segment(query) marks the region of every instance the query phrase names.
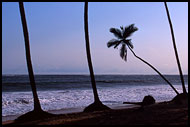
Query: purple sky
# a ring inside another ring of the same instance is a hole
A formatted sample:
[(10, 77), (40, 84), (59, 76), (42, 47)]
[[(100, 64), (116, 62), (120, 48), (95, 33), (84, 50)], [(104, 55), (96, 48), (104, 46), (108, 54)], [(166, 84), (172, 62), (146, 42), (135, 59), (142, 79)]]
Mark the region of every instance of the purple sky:
[[(156, 67), (162, 74), (178, 74), (178, 70), (174, 53), (171, 35), (165, 8), (163, 2), (125, 2), (113, 3), (109, 2), (105, 3), (95, 2), (97, 3), (89, 2), (89, 27), (90, 43), (92, 59), (95, 74), (157, 74), (148, 66), (134, 57), (132, 53), (128, 49), (128, 61), (126, 62), (119, 57), (119, 49), (107, 48), (106, 43), (114, 37), (108, 30), (112, 27), (119, 28), (121, 25), (126, 26), (134, 23), (139, 30), (130, 37), (134, 46), (134, 50), (136, 54)], [(89, 74), (85, 48), (84, 25), (84, 3), (80, 2), (54, 2), (49, 3), (31, 2), (25, 2), (24, 4), (30, 39), (32, 61), (35, 74)], [(27, 69), (25, 55), (24, 39), (23, 34), (18, 3), (14, 2), (2, 2), (2, 64), (3, 74), (27, 74)], [(188, 74), (188, 2), (169, 2), (168, 5), (174, 29), (176, 43), (183, 73)]]

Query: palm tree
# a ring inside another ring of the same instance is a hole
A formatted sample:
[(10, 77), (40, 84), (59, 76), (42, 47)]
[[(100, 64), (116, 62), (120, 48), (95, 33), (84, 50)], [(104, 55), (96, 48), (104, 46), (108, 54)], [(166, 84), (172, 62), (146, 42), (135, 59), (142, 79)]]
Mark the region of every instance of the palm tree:
[(185, 86), (184, 80), (181, 67), (179, 59), (176, 45), (175, 40), (173, 28), (172, 23), (170, 17), (169, 11), (167, 5), (167, 4), (168, 3), (164, 2), (166, 10), (169, 23), (172, 37), (174, 50), (175, 52), (176, 59), (178, 67), (179, 73), (180, 73), (180, 77), (182, 84), (183, 93), (187, 93)]
[(91, 58), (90, 47), (89, 42), (88, 27), (88, 2), (85, 2), (84, 13), (84, 25), (85, 35), (86, 45), (86, 49), (88, 64), (89, 69), (90, 73), (92, 87), (94, 96), (94, 103), (93, 103), (84, 109), (84, 112), (86, 112), (98, 110), (102, 110), (109, 109), (107, 106), (103, 105), (98, 96), (96, 85), (94, 74), (93, 69)]
[(108, 49), (109, 48), (113, 46), (115, 47), (113, 48), (117, 48), (121, 43), (120, 54), (121, 58), (126, 61), (127, 61), (127, 46), (136, 58), (137, 58), (149, 66), (161, 76), (172, 88), (176, 93), (178, 95), (179, 93), (178, 92), (168, 80), (154, 67), (146, 61), (136, 55), (132, 49), (133, 49), (133, 45), (131, 41), (132, 40), (127, 38), (130, 37), (134, 32), (138, 30), (138, 28), (133, 25), (135, 24), (130, 24), (132, 25), (126, 26), (124, 29), (122, 25), (120, 28), (121, 29), (114, 28), (110, 28), (110, 32), (114, 34), (118, 39), (114, 39), (110, 40), (107, 44)]
[(23, 115), (16, 119), (16, 121), (25, 121), (39, 119), (43, 118), (47, 116), (51, 116), (52, 115), (42, 110), (39, 99), (38, 98), (34, 77), (32, 65), (30, 53), (29, 37), (28, 33), (27, 24), (25, 14), (23, 3), (24, 2), (19, 2), (19, 6), (20, 10), (21, 18), (23, 29), (24, 36), (25, 42), (26, 59), (27, 63), (28, 70), (30, 82), (32, 90), (34, 101), (34, 110)]
[(30, 50), (29, 39), (28, 31), (27, 26), (25, 15), (23, 3), (21, 2), (19, 2), (20, 11), (23, 28), (23, 31), (24, 35), (25, 43), (26, 57), (28, 70), (30, 82), (32, 90), (34, 101), (34, 110), (42, 110), (41, 107), (38, 97), (37, 93), (36, 86), (34, 78), (33, 70), (31, 60)]

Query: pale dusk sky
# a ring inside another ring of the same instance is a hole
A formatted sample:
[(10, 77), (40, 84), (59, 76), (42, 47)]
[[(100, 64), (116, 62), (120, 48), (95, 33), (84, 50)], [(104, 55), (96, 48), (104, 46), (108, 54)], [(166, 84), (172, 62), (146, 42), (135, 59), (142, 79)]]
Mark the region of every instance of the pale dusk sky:
[[(163, 2), (89, 2), (89, 30), (91, 54), (94, 71), (95, 74), (157, 74), (148, 66), (133, 56), (129, 49), (128, 52), (128, 61), (126, 62), (120, 58), (119, 49), (107, 48), (107, 42), (116, 37), (108, 31), (112, 27), (118, 28), (121, 26), (127, 26), (134, 23), (138, 30), (130, 37), (134, 46), (134, 51), (136, 54), (150, 63), (155, 67), (163, 74), (179, 74), (175, 57), (169, 25), (164, 4)], [(33, 68), (35, 74), (89, 74), (89, 73), (86, 55), (84, 29), (84, 2), (24, 2), (26, 18), (29, 32), (30, 44)], [(24, 40), (20, 16), (19, 7), (17, 2), (2, 2), (2, 74), (27, 74), (27, 68), (26, 64)], [(174, 31), (178, 53), (182, 68), (183, 74), (188, 74), (188, 2), (168, 2), (167, 4), (169, 9)]]

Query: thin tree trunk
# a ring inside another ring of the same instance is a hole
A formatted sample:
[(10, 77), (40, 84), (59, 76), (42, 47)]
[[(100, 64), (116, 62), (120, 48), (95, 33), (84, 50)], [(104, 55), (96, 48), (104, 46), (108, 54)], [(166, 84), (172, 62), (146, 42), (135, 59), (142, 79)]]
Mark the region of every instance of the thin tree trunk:
[(182, 71), (180, 64), (179, 57), (178, 58), (177, 46), (176, 48), (174, 33), (171, 20), (170, 17), (168, 8), (166, 2), (164, 2), (166, 10), (169, 23), (172, 37), (173, 43), (173, 45), (174, 49), (177, 62), (179, 72), (181, 81), (182, 83), (183, 93), (187, 93), (186, 90), (183, 76)]
[(21, 18), (23, 29), (24, 37), (25, 41), (25, 45), (26, 57), (28, 70), (30, 82), (32, 90), (34, 101), (34, 110), (42, 110), (40, 104), (37, 93), (36, 88), (36, 86), (34, 78), (33, 70), (31, 60), (30, 51), (29, 38), (27, 26), (25, 15), (24, 6), (23, 7), (23, 2), (19, 2), (19, 6), (20, 10)]
[(137, 56), (129, 46), (127, 47), (130, 49), (134, 56), (141, 60), (143, 62), (147, 64), (148, 65), (162, 77), (172, 88), (176, 93), (178, 95), (179, 95), (178, 91), (174, 88), (172, 84), (160, 73), (157, 69), (147, 62), (141, 58)]
[(89, 43), (88, 27), (88, 2), (85, 2), (84, 15), (84, 23), (85, 35), (86, 45), (86, 49), (88, 64), (90, 73), (92, 88), (93, 88), (94, 98), (95, 102), (100, 102), (97, 91), (95, 80), (94, 75), (93, 68), (91, 60), (90, 46)]

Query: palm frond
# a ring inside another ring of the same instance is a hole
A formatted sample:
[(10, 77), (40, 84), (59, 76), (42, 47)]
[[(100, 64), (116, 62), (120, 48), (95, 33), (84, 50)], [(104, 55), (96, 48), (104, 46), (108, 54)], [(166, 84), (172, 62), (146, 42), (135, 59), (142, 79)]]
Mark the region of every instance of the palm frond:
[(116, 28), (110, 28), (110, 32), (114, 34), (114, 36), (115, 36), (120, 39), (122, 39), (122, 34), (121, 30), (120, 30)]
[(133, 25), (135, 24), (131, 24), (131, 25), (125, 27), (123, 34), (123, 37), (126, 38), (132, 35), (132, 33), (133, 33), (139, 29)]
[(121, 42), (120, 40), (119, 43), (117, 43), (114, 47), (114, 48), (118, 48), (117, 47)]
[(115, 45), (117, 47), (120, 43), (120, 41), (116, 39), (114, 39), (110, 40), (107, 44), (108, 49), (109, 48), (113, 46), (114, 46), (115, 49)]
[[(134, 47), (132, 42), (130, 41), (129, 40), (128, 46), (130, 46), (133, 50)], [(131, 39), (130, 38), (130, 40), (131, 40)]]
[(126, 44), (122, 44), (120, 51), (120, 55), (123, 60), (127, 61), (127, 51)]
[(131, 39), (126, 39), (128, 40), (123, 40), (123, 42), (129, 46), (129, 47), (133, 49), (134, 47), (131, 41)]
[(120, 29), (123, 30), (123, 26), (120, 26)]

